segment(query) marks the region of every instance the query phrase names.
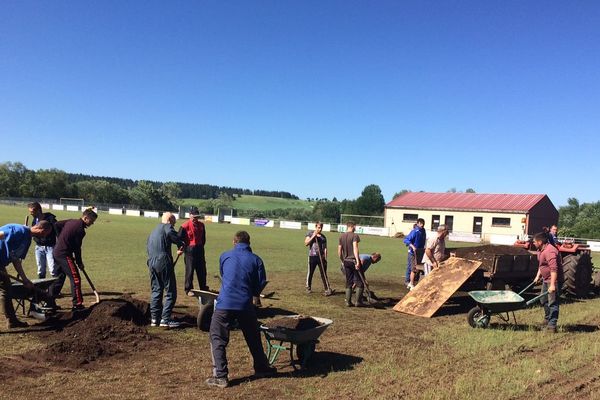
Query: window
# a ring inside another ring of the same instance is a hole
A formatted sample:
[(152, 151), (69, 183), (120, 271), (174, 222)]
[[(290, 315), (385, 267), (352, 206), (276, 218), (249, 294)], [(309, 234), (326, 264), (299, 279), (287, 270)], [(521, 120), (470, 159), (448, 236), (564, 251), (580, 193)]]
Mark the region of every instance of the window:
[(492, 220), (492, 226), (503, 227), (510, 227), (511, 225), (511, 218), (497, 217), (493, 217)]
[(436, 231), (440, 224), (440, 215), (432, 215), (432, 219), (431, 228), (432, 231)]
[(445, 218), (445, 225), (448, 232), (452, 232), (453, 230), (453, 216), (451, 215), (446, 215)]
[(418, 218), (418, 214), (409, 214), (405, 213), (404, 215), (403, 213), (403, 222), (409, 222), (416, 223)]

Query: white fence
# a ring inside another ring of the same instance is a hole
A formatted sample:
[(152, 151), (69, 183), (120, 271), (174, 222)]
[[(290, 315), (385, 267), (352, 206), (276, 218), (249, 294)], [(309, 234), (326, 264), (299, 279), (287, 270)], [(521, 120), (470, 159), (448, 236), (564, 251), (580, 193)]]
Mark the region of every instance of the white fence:
[[(323, 229), (321, 229), (325, 232), (330, 232), (331, 230), (331, 224), (324, 223), (323, 225)], [(316, 228), (316, 224), (313, 222), (309, 223), (308, 224), (308, 230), (315, 230)]]
[(248, 218), (244, 218), (232, 217), (231, 220), (231, 224), (240, 225), (250, 225), (250, 219)]
[[(386, 236), (386, 237), (390, 236), (390, 232), (389, 228), (383, 227), (377, 227), (363, 226), (357, 225), (355, 231), (358, 234), (370, 235), (381, 236)], [(341, 224), (337, 226), (338, 232), (346, 232), (348, 226)]]
[(144, 217), (149, 218), (159, 218), (160, 214), (158, 211), (144, 211)]
[(299, 230), (303, 227), (302, 226), (301, 222), (289, 221), (280, 221), (280, 228), (289, 229), (295, 229)]

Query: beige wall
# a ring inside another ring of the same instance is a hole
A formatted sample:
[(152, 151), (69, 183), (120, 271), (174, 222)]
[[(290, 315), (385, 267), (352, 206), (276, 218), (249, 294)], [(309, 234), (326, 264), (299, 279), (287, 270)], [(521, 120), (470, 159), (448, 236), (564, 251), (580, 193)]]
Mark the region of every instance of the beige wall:
[[(409, 222), (403, 221), (403, 214), (418, 214), (418, 217), (425, 219), (425, 229), (429, 231), (432, 225), (432, 215), (440, 215), (440, 224), (444, 224), (446, 214), (454, 217), (453, 226), (453, 231), (463, 233), (472, 233), (473, 229), (474, 217), (483, 217), (482, 226), (482, 230), (483, 240), (489, 240), (489, 235), (510, 235), (519, 236), (523, 234), (526, 224), (522, 223), (522, 219), (526, 218), (528, 214), (510, 214), (483, 212), (457, 211), (402, 209), (386, 208), (385, 213), (385, 226), (390, 228), (390, 234), (393, 235), (398, 232), (409, 233), (413, 226), (414, 222)], [(492, 217), (511, 218), (511, 227), (506, 227), (492, 226)]]

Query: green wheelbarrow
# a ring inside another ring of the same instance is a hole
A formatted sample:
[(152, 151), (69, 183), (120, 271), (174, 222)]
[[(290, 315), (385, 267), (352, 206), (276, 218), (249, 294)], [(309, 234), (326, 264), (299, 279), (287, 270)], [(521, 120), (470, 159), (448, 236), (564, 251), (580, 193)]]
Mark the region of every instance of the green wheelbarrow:
[[(294, 369), (297, 369), (296, 365), (299, 364), (301, 369), (306, 368), (308, 362), (315, 350), (318, 339), (329, 326), (333, 324), (333, 320), (317, 317), (311, 317), (320, 323), (320, 326), (306, 330), (297, 330), (287, 329), (282, 327), (272, 328), (261, 324), (260, 329), (264, 334), (266, 342), (267, 352), (267, 358), (270, 365), (273, 365), (282, 351), (289, 351), (291, 364)], [(294, 347), (296, 351), (297, 360), (294, 359)], [(296, 315), (290, 316), (290, 318), (299, 317)]]
[(518, 293), (508, 290), (496, 290), (472, 291), (468, 293), (476, 302), (477, 306), (471, 309), (467, 315), (467, 319), (470, 326), (474, 328), (488, 328), (492, 315), (499, 317), (503, 322), (509, 322), (511, 312), (516, 325), (516, 318), (513, 311), (524, 309), (535, 303), (548, 294), (548, 291), (544, 292), (528, 301), (526, 301), (521, 295), (535, 285), (535, 281)]

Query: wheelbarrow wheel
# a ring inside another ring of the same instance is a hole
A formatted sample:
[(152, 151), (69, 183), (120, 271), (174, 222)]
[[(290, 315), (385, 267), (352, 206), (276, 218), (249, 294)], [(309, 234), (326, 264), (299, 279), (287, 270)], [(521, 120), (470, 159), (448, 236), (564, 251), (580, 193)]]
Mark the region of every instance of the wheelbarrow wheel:
[(485, 313), (480, 307), (474, 307), (468, 312), (467, 318), (469, 325), (474, 328), (488, 328), (490, 321), (490, 316)]
[(197, 318), (197, 328), (202, 331), (207, 332), (210, 330), (210, 325), (212, 317), (214, 310), (214, 303), (209, 303), (211, 304), (202, 305), (199, 310)]

